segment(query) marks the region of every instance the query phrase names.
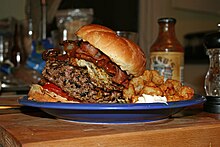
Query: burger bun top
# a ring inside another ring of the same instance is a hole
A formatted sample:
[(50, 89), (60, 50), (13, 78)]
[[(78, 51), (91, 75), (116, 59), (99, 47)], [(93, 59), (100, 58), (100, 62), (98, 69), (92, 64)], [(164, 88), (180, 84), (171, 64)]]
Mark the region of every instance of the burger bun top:
[(123, 37), (118, 36), (114, 31), (106, 27), (100, 25), (94, 24), (90, 24), (82, 27), (76, 32), (76, 35), (85, 41), (87, 41), (92, 45), (97, 48), (101, 51), (106, 55), (124, 71), (126, 71), (128, 75), (138, 76), (142, 75), (145, 70), (146, 66), (146, 59), (145, 55), (138, 45), (131, 41)]

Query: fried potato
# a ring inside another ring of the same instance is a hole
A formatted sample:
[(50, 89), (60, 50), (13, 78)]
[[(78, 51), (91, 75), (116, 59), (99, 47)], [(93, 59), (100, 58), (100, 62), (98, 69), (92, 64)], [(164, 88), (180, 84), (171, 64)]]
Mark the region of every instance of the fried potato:
[(145, 70), (145, 72), (141, 76), (133, 78), (130, 80), (128, 88), (123, 90), (123, 96), (129, 100), (133, 103), (134, 103), (139, 99), (137, 98), (143, 94), (153, 95), (160, 96), (164, 96), (167, 98), (168, 102), (170, 101), (174, 101), (187, 100), (192, 98), (194, 94), (194, 90), (191, 88), (187, 86), (182, 86), (181, 82), (177, 81), (178, 80), (169, 79), (164, 82), (164, 77), (159, 75), (159, 73), (155, 70)]
[(175, 101), (179, 101), (183, 100), (183, 97), (176, 94), (177, 95), (165, 95), (167, 99), (168, 102)]
[(159, 73), (157, 71), (153, 70), (151, 71), (152, 75), (152, 82), (156, 84), (156, 85), (160, 85), (164, 83), (164, 77), (159, 75)]
[(134, 103), (136, 103), (138, 100), (139, 96), (132, 96), (131, 102)]
[(152, 82), (148, 82), (150, 83), (146, 83), (145, 86), (156, 87), (158, 86), (154, 83)]
[(179, 89), (178, 94), (183, 97), (183, 100), (187, 100), (192, 98), (190, 97), (193, 97), (194, 93), (194, 90), (190, 87), (186, 86), (183, 86)]
[(144, 87), (145, 82), (144, 81), (141, 77), (135, 77), (137, 78), (133, 78), (130, 82), (130, 85), (131, 83), (134, 87), (136, 95), (137, 94), (141, 93), (140, 92)]
[(123, 96), (128, 99), (131, 100), (133, 95), (134, 96), (137, 94), (135, 92), (134, 85), (130, 83), (129, 84), (128, 88), (125, 88), (123, 91)]
[(145, 83), (150, 82), (152, 81), (153, 75), (151, 71), (149, 70), (145, 70), (145, 71), (142, 76), (139, 77), (143, 79)]
[(182, 85), (179, 81), (175, 80), (167, 79), (165, 83), (167, 85), (173, 86), (172, 87), (176, 90), (174, 91), (178, 91), (181, 87)]
[(140, 95), (145, 94), (151, 95), (162, 96), (163, 94), (163, 93), (159, 87), (157, 87), (145, 86), (140, 93), (142, 94)]

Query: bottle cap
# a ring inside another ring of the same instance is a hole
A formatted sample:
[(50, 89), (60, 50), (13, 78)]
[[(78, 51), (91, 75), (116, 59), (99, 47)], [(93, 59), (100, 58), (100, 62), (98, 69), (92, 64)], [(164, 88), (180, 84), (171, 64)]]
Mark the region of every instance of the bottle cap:
[(170, 23), (168, 22), (176, 23), (176, 19), (174, 18), (160, 18), (159, 20), (158, 18), (158, 23)]

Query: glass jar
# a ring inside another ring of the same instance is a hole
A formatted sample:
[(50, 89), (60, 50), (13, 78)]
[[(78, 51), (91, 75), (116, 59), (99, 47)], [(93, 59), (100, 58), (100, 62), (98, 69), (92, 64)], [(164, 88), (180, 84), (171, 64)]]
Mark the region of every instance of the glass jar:
[(80, 9), (62, 10), (58, 11), (57, 16), (56, 14), (57, 21), (57, 25), (59, 30), (60, 36), (60, 41), (67, 40), (73, 40), (77, 39), (75, 33), (81, 26), (86, 25), (92, 23), (93, 19), (93, 9), (91, 8), (86, 9), (86, 8), (84, 9)]
[(150, 69), (153, 70), (157, 70), (160, 74), (160, 75), (164, 76), (164, 79), (174, 79), (183, 82), (184, 59), (184, 49), (176, 37), (175, 30), (176, 19), (172, 18), (160, 18), (159, 20), (158, 18), (159, 30), (158, 37), (151, 47), (150, 50)]
[[(205, 46), (207, 50), (207, 54), (209, 57), (210, 62), (209, 67), (209, 68), (206, 75), (205, 80), (204, 88), (207, 96), (220, 96), (220, 30), (206, 35), (204, 38), (204, 46)], [(218, 24), (218, 27), (220, 27), (220, 24)]]
[[(209, 68), (205, 77), (204, 87), (206, 94), (206, 98), (207, 100), (204, 105), (204, 110), (208, 112), (215, 113), (220, 113), (220, 28), (219, 31), (214, 32), (206, 35), (204, 38), (204, 46), (205, 46), (207, 50), (207, 54), (209, 57), (210, 62), (209, 67)], [(220, 24), (218, 24), (218, 27), (220, 27)]]

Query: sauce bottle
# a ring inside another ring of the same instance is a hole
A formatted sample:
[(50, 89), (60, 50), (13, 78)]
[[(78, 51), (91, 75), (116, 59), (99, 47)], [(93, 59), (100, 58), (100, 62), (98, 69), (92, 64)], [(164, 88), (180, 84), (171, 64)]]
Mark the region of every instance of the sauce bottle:
[(177, 39), (176, 37), (175, 30), (176, 19), (172, 18), (160, 18), (159, 20), (158, 18), (159, 30), (158, 37), (151, 47), (150, 50), (150, 69), (153, 70), (157, 70), (160, 74), (160, 75), (164, 76), (164, 80), (171, 79), (177, 80), (181, 82), (183, 82), (184, 61), (184, 49)]

